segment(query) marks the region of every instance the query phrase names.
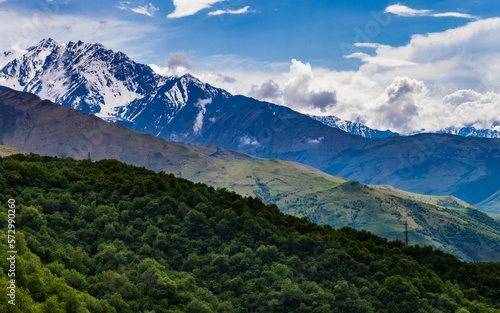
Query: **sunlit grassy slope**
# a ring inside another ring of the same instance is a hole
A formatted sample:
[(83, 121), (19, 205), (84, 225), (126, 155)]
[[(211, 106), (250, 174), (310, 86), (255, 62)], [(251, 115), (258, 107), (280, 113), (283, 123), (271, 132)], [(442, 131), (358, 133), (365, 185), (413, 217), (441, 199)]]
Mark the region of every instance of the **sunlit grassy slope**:
[(20, 149), (7, 146), (1, 145), (0, 146), (0, 157), (3, 157), (8, 156), (14, 154), (24, 154), (24, 152)]
[(312, 172), (289, 163), (275, 160), (256, 162), (228, 162), (220, 161), (219, 167), (206, 168), (195, 173), (181, 173), (184, 178), (235, 191), (243, 195), (257, 196), (267, 203), (276, 203), (283, 212), (297, 216), (305, 216), (310, 220), (319, 224), (328, 224), (334, 227), (350, 226), (359, 229), (364, 229), (388, 238), (404, 240), (404, 222), (408, 220), (410, 244), (432, 245), (467, 260), (500, 260), (500, 224), (495, 216), (472, 208), (466, 203), (454, 197), (446, 196), (427, 196), (410, 193), (385, 186), (370, 186), (316, 172)]

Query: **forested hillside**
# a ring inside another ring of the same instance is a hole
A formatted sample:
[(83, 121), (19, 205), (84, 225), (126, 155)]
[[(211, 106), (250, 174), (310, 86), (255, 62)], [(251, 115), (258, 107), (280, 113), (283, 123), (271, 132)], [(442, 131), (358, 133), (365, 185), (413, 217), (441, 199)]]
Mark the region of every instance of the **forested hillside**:
[[(361, 184), (352, 187), (345, 178), (333, 177), (303, 164), (261, 159), (235, 151), (226, 150), (215, 147), (198, 146), (167, 141), (157, 137), (140, 133), (118, 124), (106, 122), (94, 116), (40, 99), (32, 94), (10, 91), (0, 87), (0, 143), (19, 148), (28, 153), (83, 159), (90, 153), (93, 160), (114, 159), (127, 163), (148, 168), (157, 172), (161, 171), (218, 188), (226, 188), (245, 196), (257, 196), (267, 204), (277, 204), (283, 212), (300, 217), (304, 216), (318, 224), (327, 224), (336, 228), (348, 226), (359, 230), (363, 229), (392, 240), (404, 238), (403, 225), (407, 219), (412, 243), (430, 245), (467, 261), (500, 261), (500, 224), (481, 214), (468, 214), (465, 208), (468, 204), (458, 206), (448, 201), (436, 203), (444, 206), (429, 205), (416, 202), (414, 196), (407, 202), (408, 196), (394, 189), (389, 195), (379, 189), (375, 190)], [(420, 201), (426, 202), (425, 197), (417, 196)]]
[(6, 293), (0, 293), (0, 312), (7, 312), (241, 312), (298, 312), (302, 313), (339, 312), (500, 312), (500, 263), (465, 263), (452, 256), (428, 247), (406, 246), (401, 241), (389, 241), (367, 232), (346, 228), (335, 230), (328, 226), (322, 227), (303, 219), (282, 214), (275, 205), (267, 206), (257, 199), (177, 178), (170, 174), (159, 173), (109, 160), (96, 162), (29, 155), (16, 155), (0, 159), (0, 214), (0, 241), (1, 289), (7, 288), (7, 204), (9, 199), (16, 200), (16, 240), (18, 255), (16, 271), (17, 295), (15, 307), (8, 305)]

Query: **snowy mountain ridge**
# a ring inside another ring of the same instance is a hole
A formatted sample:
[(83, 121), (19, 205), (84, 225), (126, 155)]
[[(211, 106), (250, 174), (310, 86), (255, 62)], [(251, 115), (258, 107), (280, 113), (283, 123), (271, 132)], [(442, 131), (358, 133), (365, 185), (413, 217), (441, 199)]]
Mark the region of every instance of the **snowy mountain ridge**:
[(152, 123), (159, 126), (171, 122), (177, 113), (185, 107), (190, 100), (195, 102), (200, 99), (190, 99), (190, 90), (194, 87), (209, 95), (219, 95), (230, 96), (225, 91), (211, 87), (188, 74), (181, 77), (166, 77), (155, 73), (148, 65), (138, 64), (121, 52), (114, 52), (99, 44), (90, 44), (79, 41), (60, 44), (49, 38), (41, 41), (36, 45), (25, 50), (11, 50), (0, 55), (0, 85), (17, 90), (36, 94), (42, 98), (95, 115), (109, 121), (128, 123), (133, 123), (143, 114), (149, 115), (148, 110), (162, 111)]
[(470, 127), (465, 127), (457, 129), (453, 128), (449, 128), (442, 130), (441, 130), (436, 133), (444, 133), (457, 135), (465, 137), (470, 137), (493, 138), (500, 138), (500, 132), (496, 130), (492, 129), (478, 129), (472, 126), (468, 126)]
[(400, 136), (399, 134), (388, 130), (384, 131), (378, 130), (373, 129), (368, 127), (363, 124), (345, 120), (343, 120), (335, 116), (323, 116), (307, 115), (310, 117), (328, 126), (342, 130), (349, 133), (361, 136), (368, 138), (382, 138)]
[[(389, 130), (383, 131), (370, 128), (363, 124), (341, 119), (335, 116), (321, 116), (307, 115), (312, 118), (328, 126), (342, 130), (349, 133), (369, 138), (386, 138), (388, 137), (403, 136), (398, 133)], [(493, 129), (478, 129), (472, 126), (460, 128), (448, 128), (434, 132), (441, 134), (451, 134), (466, 137), (497, 138), (500, 138), (500, 132)], [(415, 135), (424, 133), (428, 133), (424, 130), (411, 133), (410, 135)]]
[[(93, 44), (80, 42), (59, 43), (50, 38), (43, 40), (26, 50), (17, 49), (0, 53), (0, 85), (20, 91), (34, 93), (40, 97), (99, 117), (109, 121), (121, 123), (136, 130), (156, 135), (171, 140), (183, 140), (192, 133), (201, 134), (204, 126), (213, 125), (220, 113), (222, 103), (233, 96), (227, 92), (204, 83), (189, 74), (180, 77), (174, 76), (163, 76), (157, 73), (148, 65), (136, 63), (123, 53), (110, 50), (98, 43)], [(328, 126), (353, 134), (369, 138), (381, 138), (399, 136), (399, 134), (388, 130), (384, 131), (372, 129), (363, 124), (344, 120), (334, 116), (308, 116)], [(450, 128), (436, 132), (466, 136), (492, 138), (500, 138), (500, 132), (494, 129), (477, 129), (471, 126), (458, 129)], [(200, 101), (206, 101), (207, 106), (199, 106)], [(181, 127), (180, 124), (189, 124), (189, 127)], [(424, 129), (413, 134), (425, 133)]]

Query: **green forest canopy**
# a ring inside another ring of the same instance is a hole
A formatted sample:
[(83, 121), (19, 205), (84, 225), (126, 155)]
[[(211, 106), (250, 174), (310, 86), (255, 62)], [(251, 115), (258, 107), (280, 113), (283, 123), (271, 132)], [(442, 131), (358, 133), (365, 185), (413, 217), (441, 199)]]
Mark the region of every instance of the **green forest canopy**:
[(111, 160), (95, 162), (32, 155), (0, 158), (1, 243), (0, 254), (2, 291), (7, 288), (7, 201), (14, 198), (17, 204), (16, 235), (18, 255), (16, 274), (17, 292), (16, 307), (9, 306), (5, 292), (0, 293), (0, 311), (5, 312), (237, 312), (312, 312), (409, 312), (500, 312), (500, 263), (465, 263), (452, 256), (428, 247), (406, 246), (401, 241), (390, 241), (367, 232), (346, 228), (337, 230), (284, 214), (274, 205), (266, 205), (256, 198), (243, 198), (235, 193), (190, 182), (165, 173), (158, 173)]

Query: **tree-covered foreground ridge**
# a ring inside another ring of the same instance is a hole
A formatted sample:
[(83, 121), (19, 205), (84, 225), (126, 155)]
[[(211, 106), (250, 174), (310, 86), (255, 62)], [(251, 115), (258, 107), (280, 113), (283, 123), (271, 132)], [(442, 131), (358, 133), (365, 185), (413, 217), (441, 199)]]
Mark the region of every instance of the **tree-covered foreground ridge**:
[[(0, 247), (1, 279), (0, 312), (193, 312), (295, 312), (299, 313), (348, 312), (500, 312), (500, 263), (467, 263), (430, 247), (406, 246), (401, 241), (390, 241), (367, 232), (344, 228), (337, 230), (284, 214), (274, 205), (266, 205), (256, 198), (243, 198), (235, 193), (198, 184), (163, 173), (159, 173), (109, 160), (96, 162), (31, 155), (15, 155), (0, 159), (1, 242)], [(13, 199), (16, 204), (16, 305), (9, 304), (8, 289), (9, 248), (7, 244), (8, 202)]]

